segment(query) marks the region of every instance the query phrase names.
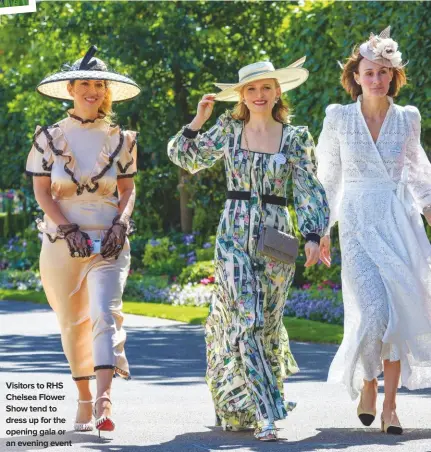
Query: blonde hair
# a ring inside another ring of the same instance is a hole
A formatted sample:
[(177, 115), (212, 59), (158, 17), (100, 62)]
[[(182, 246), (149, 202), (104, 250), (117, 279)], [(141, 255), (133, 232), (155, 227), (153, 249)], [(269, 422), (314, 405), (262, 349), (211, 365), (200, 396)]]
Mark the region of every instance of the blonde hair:
[[(241, 87), (240, 94), (240, 98), (238, 102), (235, 106), (232, 111), (232, 119), (248, 122), (250, 118), (250, 112), (247, 106), (243, 102), (244, 98), (243, 94), (247, 84)], [(282, 123), (289, 123), (289, 117), (290, 109), (286, 101), (285, 101), (280, 97), (273, 107), (272, 112), (272, 116), (275, 121)], [(277, 79), (272, 79), (275, 83), (276, 88), (280, 88), (280, 85)]]
[[(109, 86), (109, 82), (105, 80), (104, 81), (104, 82), (106, 90), (103, 102), (100, 107), (99, 106), (98, 112), (104, 115), (105, 119), (109, 121), (112, 121), (114, 117), (114, 113), (112, 107), (113, 104), (112, 99), (112, 92)], [(72, 80), (68, 82), (71, 84), (69, 85), (73, 86), (76, 80)]]
[[(359, 47), (355, 47), (352, 52), (351, 56), (346, 60), (341, 77), (341, 84), (354, 101), (356, 101), (359, 95), (362, 94), (362, 87), (355, 81), (354, 74), (359, 74), (359, 64), (364, 58), (359, 52)], [(391, 97), (396, 97), (401, 89), (407, 82), (406, 74), (404, 68), (391, 68), (393, 75), (387, 95)]]
[(98, 111), (103, 114), (104, 114), (107, 119), (110, 120), (113, 118), (114, 114), (112, 107), (113, 103), (112, 102), (112, 92), (107, 81), (105, 81), (106, 91), (104, 99), (102, 105), (100, 106)]

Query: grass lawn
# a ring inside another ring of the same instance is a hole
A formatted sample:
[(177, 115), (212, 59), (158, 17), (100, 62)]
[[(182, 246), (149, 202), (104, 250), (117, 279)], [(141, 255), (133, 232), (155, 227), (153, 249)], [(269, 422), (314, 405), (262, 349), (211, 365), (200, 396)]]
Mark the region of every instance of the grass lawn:
[[(181, 306), (175, 306), (167, 304), (153, 303), (149, 303), (124, 300), (124, 313), (175, 320), (191, 324), (203, 324), (208, 314), (208, 307)], [(284, 323), (289, 334), (289, 338), (296, 341), (340, 344), (343, 336), (343, 327), (339, 325), (334, 325), (302, 319), (288, 317), (284, 317)], [(0, 300), (29, 301), (42, 304), (47, 303), (44, 292), (10, 290), (0, 289)]]

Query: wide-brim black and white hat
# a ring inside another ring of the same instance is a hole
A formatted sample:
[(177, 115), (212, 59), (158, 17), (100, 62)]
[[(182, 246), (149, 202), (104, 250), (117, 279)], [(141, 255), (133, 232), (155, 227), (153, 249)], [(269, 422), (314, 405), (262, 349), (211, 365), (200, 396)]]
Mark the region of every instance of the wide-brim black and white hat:
[(71, 65), (64, 65), (62, 70), (46, 77), (41, 81), (37, 87), (37, 91), (43, 95), (54, 99), (67, 100), (73, 100), (73, 98), (69, 93), (67, 87), (68, 83), (73, 80), (101, 80), (109, 82), (109, 87), (112, 93), (112, 102), (118, 102), (130, 100), (139, 95), (141, 89), (136, 82), (127, 76), (122, 75), (108, 69), (107, 65), (101, 60), (93, 56), (97, 50), (96, 46), (91, 46), (84, 57), (76, 61)]
[(305, 56), (287, 67), (276, 70), (271, 62), (257, 62), (244, 67), (239, 70), (239, 83), (215, 83), (216, 86), (222, 90), (216, 95), (215, 100), (219, 101), (236, 102), (240, 101), (240, 91), (243, 86), (254, 81), (263, 79), (272, 78), (277, 79), (282, 93), (294, 89), (306, 81), (309, 75), (308, 70), (302, 67), (306, 59)]

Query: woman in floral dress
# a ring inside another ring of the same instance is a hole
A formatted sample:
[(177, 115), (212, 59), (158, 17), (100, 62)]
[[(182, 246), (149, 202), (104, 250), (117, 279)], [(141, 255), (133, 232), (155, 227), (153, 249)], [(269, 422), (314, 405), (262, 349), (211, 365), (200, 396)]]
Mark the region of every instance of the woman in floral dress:
[[(220, 85), (223, 89), (219, 94), (205, 94), (199, 104), (197, 114), (191, 123), (180, 130), (168, 145), (168, 157), (176, 164), (192, 173), (211, 167), (222, 157), (225, 163), (228, 193), (217, 231), (215, 258), (216, 293), (206, 325), (207, 363), (207, 381), (211, 391), (218, 421), (225, 429), (234, 430), (255, 427), (255, 436), (262, 440), (277, 440), (277, 435), (274, 421), (285, 418), (293, 405), (284, 401), (283, 379), (299, 370), (290, 351), (288, 335), (283, 324), (283, 312), (288, 290), (294, 276), (295, 264), (287, 264), (263, 255), (256, 250), (264, 225), (270, 226), (287, 233), (293, 233), (293, 224), (287, 205), (290, 178), (293, 180), (293, 197), (300, 231), (306, 239), (305, 251), (307, 258), (306, 266), (315, 264), (319, 258), (319, 241), (328, 223), (329, 211), (324, 190), (315, 176), (315, 167), (311, 159), (313, 141), (306, 127), (294, 127), (287, 123), (288, 108), (281, 98), (282, 93), (299, 85), (307, 79), (309, 73), (302, 67), (303, 59), (286, 68), (277, 70), (268, 62), (254, 63), (239, 70), (240, 83), (231, 85)], [(220, 116), (215, 126), (205, 133), (197, 132), (211, 116), (215, 100), (237, 102), (235, 109)]]

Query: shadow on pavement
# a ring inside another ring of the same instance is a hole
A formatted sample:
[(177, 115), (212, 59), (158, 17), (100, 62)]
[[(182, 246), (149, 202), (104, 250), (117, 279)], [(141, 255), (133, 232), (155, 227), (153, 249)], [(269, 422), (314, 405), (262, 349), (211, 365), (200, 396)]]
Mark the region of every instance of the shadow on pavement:
[[(197, 452), (208, 451), (254, 451), (274, 452), (290, 450), (288, 452), (312, 452), (318, 450), (340, 450), (355, 446), (369, 446), (369, 450), (373, 450), (373, 446), (392, 446), (403, 445), (408, 447), (411, 441), (421, 441), (425, 447), (429, 441), (431, 451), (431, 429), (406, 429), (404, 435), (400, 436), (382, 434), (378, 429), (355, 429), (341, 428), (317, 429), (317, 435), (298, 441), (290, 441), (283, 437), (283, 431), (280, 432), (280, 441), (276, 443), (264, 443), (256, 441), (251, 432), (224, 432), (219, 428), (212, 427), (206, 432), (188, 433), (177, 436), (169, 442), (151, 445), (123, 445), (115, 443), (115, 433), (108, 434), (114, 438), (103, 437), (99, 439), (95, 433), (84, 434), (80, 433), (68, 432), (64, 435), (36, 438), (29, 436), (11, 438), (16, 442), (49, 441), (72, 441), (73, 450), (79, 450), (81, 444), (83, 449), (98, 452)], [(27, 446), (17, 446), (13, 448), (6, 448), (6, 439), (0, 439), (0, 450), (12, 450), (18, 452), (24, 452), (32, 450), (41, 450), (45, 448), (43, 444)], [(411, 445), (412, 449), (418, 444)]]
[[(202, 326), (181, 324), (172, 326), (141, 328), (136, 327), (126, 328), (128, 336), (126, 344), (126, 351), (130, 365), (133, 379), (146, 381), (151, 384), (168, 385), (203, 384), (206, 366), (205, 345)], [(3, 357), (3, 365), (0, 372), (23, 373), (46, 373), (69, 374), (68, 364), (63, 353), (59, 334), (47, 335), (10, 335), (0, 336), (0, 353)], [(301, 372), (291, 378), (297, 381), (324, 381), (329, 364), (336, 350), (336, 346), (301, 343), (292, 343), (292, 350), (301, 368)], [(37, 310), (46, 309), (29, 303), (29, 307), (33, 306)], [(23, 309), (23, 303), (13, 303)]]
[(34, 312), (40, 312), (47, 311), (51, 312), (53, 310), (46, 304), (38, 304), (31, 302), (20, 302), (0, 300), (0, 315), (14, 314)]

